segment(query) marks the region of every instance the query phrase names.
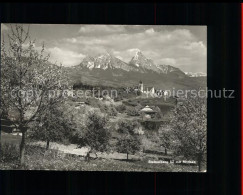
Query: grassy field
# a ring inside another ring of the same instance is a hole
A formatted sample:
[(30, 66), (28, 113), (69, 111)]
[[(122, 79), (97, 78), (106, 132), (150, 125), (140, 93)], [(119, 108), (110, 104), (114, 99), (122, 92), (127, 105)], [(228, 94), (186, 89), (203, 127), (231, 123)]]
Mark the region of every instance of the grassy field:
[(10, 143), (14, 144), (19, 145), (21, 140), (21, 136), (9, 134), (7, 133), (3, 133), (2, 131), (1, 138), (1, 143), (4, 143), (2, 144), (6, 143)]
[(5, 170), (19, 169), (30, 170), (61, 170), (72, 171), (76, 170), (83, 171), (131, 171), (142, 172), (140, 171), (149, 172), (197, 172), (197, 166), (189, 166), (172, 164), (160, 163), (156, 164), (150, 163), (148, 161), (154, 158), (149, 157), (149, 155), (139, 159), (135, 158), (131, 158), (132, 156), (131, 154), (128, 161), (124, 158), (117, 160), (109, 158), (105, 158), (101, 155), (98, 159), (91, 158), (89, 162), (85, 161), (84, 157), (75, 155), (63, 154), (56, 150), (51, 149), (46, 151), (44, 147), (37, 146), (31, 145), (27, 145), (25, 158), (26, 160), (25, 166), (21, 167), (18, 166), (18, 160), (19, 154), (18, 150), (18, 146), (21, 136), (14, 136), (10, 134), (2, 134), (2, 143), (11, 143), (17, 146), (11, 152), (11, 161), (5, 160), (0, 160), (0, 169)]
[(0, 170), (20, 170), (18, 169), (26, 170), (45, 170), (68, 171), (129, 171), (142, 172), (140, 171), (147, 172), (182, 172), (186, 171), (187, 172), (195, 172), (198, 168), (194, 166), (185, 166), (170, 164), (152, 164), (148, 163), (148, 160), (139, 161), (131, 160), (128, 161), (124, 160), (120, 160), (97, 158), (99, 159), (92, 159), (88, 162), (84, 160), (84, 157), (80, 157), (72, 155), (61, 155), (55, 150), (51, 150), (45, 151), (45, 149), (37, 146), (31, 146), (27, 145), (26, 150), (25, 161), (25, 165), (21, 167), (18, 165), (18, 161), (17, 157), (10, 161), (0, 161)]

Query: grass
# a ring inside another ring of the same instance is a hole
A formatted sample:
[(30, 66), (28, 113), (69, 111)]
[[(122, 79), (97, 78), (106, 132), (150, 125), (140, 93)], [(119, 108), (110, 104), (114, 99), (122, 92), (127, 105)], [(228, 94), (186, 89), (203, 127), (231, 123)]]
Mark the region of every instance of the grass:
[[(39, 146), (29, 145), (26, 146), (25, 165), (22, 167), (19, 166), (19, 150), (18, 146), (20, 141), (21, 136), (16, 136), (9, 134), (2, 133), (2, 145), (8, 144), (16, 146), (14, 147), (10, 146), (6, 146), (4, 154), (6, 157), (0, 159), (0, 170), (12, 170), (16, 169), (33, 170), (48, 170), (81, 171), (124, 171), (147, 172), (197, 172), (197, 166), (190, 166), (171, 164), (152, 164), (147, 162), (151, 159), (155, 159), (151, 156), (147, 155), (139, 160), (134, 160), (134, 158), (127, 161), (123, 159), (118, 160), (112, 159), (107, 159), (101, 158), (95, 159), (91, 159), (90, 162), (86, 162), (83, 157), (75, 155), (67, 155), (56, 150), (52, 149), (46, 151), (45, 148)], [(129, 159), (133, 156), (129, 155)]]
[(9, 143), (17, 145), (19, 145), (21, 140), (21, 136), (17, 135), (13, 135), (8, 133), (3, 133), (2, 131), (1, 136), (1, 141), (4, 145), (4, 143)]
[(120, 171), (153, 172), (160, 172), (183, 171), (191, 171), (195, 172), (197, 168), (192, 166), (185, 166), (170, 164), (150, 164), (147, 159), (140, 161), (130, 160), (128, 161), (124, 160), (104, 159), (100, 158), (96, 159), (92, 159), (88, 162), (84, 160), (84, 157), (80, 157), (73, 155), (64, 155), (56, 150), (51, 150), (45, 151), (45, 149), (37, 146), (33, 146), (27, 145), (26, 150), (25, 161), (25, 165), (21, 167), (18, 165), (18, 161), (14, 159), (13, 161), (8, 161), (0, 160), (0, 170), (11, 170), (15, 169), (16, 170), (20, 169), (27, 170), (47, 170), (70, 171)]

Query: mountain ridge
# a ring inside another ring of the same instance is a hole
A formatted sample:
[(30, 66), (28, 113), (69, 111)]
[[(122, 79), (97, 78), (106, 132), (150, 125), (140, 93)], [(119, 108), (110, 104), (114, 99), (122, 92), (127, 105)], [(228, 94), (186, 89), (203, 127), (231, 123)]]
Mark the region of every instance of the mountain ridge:
[(186, 75), (183, 71), (176, 67), (169, 65), (159, 65), (154, 63), (152, 59), (149, 59), (144, 56), (141, 51), (138, 51), (131, 59), (128, 63), (125, 62), (111, 54), (107, 53), (99, 54), (95, 56), (87, 56), (83, 59), (81, 63), (75, 66), (66, 68), (69, 73), (71, 83), (82, 82), (111, 86), (128, 86), (137, 84), (141, 79), (145, 83), (152, 86), (156, 86), (162, 88), (173, 88), (174, 86), (181, 89), (196, 88), (199, 86), (206, 86), (206, 79), (198, 79), (195, 77), (192, 78)]
[(159, 65), (154, 63), (152, 59), (146, 58), (141, 51), (137, 51), (135, 54), (128, 63), (125, 62), (109, 53), (97, 54), (99, 55), (93, 56), (89, 56), (89, 55), (84, 58), (81, 63), (73, 67), (78, 67), (87, 68), (91, 70), (96, 68), (100, 68), (105, 70), (110, 68), (111, 69), (121, 69), (127, 71), (137, 71), (143, 73), (145, 73), (151, 70), (156, 72), (158, 73), (162, 73), (167, 74), (175, 71), (176, 72), (180, 72), (181, 75), (186, 75), (183, 71), (176, 67), (169, 65)]

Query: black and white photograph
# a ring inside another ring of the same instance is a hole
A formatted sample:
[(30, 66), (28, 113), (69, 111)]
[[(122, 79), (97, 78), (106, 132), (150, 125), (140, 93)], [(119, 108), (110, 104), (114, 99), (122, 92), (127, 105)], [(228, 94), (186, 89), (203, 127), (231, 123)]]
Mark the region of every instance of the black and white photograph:
[(87, 24), (37, 24), (1, 23), (1, 133), (0, 170), (44, 170), (67, 171), (162, 172), (207, 172), (207, 97), (219, 95), (207, 89), (207, 26), (187, 25), (121, 25)]

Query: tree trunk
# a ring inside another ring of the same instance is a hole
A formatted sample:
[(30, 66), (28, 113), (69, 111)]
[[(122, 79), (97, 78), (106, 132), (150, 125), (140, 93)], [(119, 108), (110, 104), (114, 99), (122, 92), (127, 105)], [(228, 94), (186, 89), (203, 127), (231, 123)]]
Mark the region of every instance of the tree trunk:
[(22, 166), (24, 163), (25, 147), (26, 135), (26, 132), (24, 131), (22, 131), (22, 137), (20, 147), (20, 165)]
[(0, 130), (0, 151), (1, 149), (2, 144), (1, 139), (1, 131), (3, 130)]
[(2, 149), (2, 143), (1, 138), (2, 140), (1, 135), (1, 129), (0, 132), (0, 157), (1, 159)]
[(50, 149), (49, 148), (49, 145), (50, 141), (48, 140), (47, 139), (46, 150)]
[(128, 152), (127, 154), (127, 161), (128, 159)]
[(198, 156), (198, 172), (201, 172), (201, 167), (202, 159), (202, 155), (200, 153)]
[(88, 152), (86, 156), (86, 161), (89, 162), (90, 158), (90, 152)]
[(167, 149), (165, 147), (165, 155), (167, 155)]

